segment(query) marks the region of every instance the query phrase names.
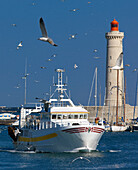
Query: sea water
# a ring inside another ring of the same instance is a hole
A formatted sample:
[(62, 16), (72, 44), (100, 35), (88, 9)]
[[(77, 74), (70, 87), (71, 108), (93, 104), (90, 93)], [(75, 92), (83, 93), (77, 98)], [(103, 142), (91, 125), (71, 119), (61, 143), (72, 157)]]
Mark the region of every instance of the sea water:
[(72, 169), (108, 169), (138, 169), (138, 133), (136, 132), (105, 132), (97, 147), (97, 150), (90, 153), (43, 153), (27, 152), (15, 151), (12, 144), (12, 141), (8, 135), (7, 126), (0, 126), (0, 169), (36, 169)]

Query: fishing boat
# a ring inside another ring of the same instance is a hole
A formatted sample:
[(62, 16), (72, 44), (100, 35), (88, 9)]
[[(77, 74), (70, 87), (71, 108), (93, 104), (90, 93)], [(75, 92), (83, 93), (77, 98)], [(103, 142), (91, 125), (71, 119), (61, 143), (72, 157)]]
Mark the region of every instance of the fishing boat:
[(55, 88), (54, 94), (50, 95), (50, 99), (48, 100), (41, 99), (40, 101), (44, 103), (44, 107), (40, 114), (39, 119), (30, 115), (26, 116), (24, 107), (21, 108), (20, 120), (19, 124), (19, 128), (16, 129), (12, 127), (8, 127), (8, 132), (13, 141), (14, 146), (16, 150), (28, 151), (43, 152), (90, 152), (96, 149), (99, 142), (103, 134), (105, 129), (103, 123), (100, 125), (93, 123), (88, 122), (88, 110), (84, 109), (82, 105), (76, 106), (67, 94), (66, 89), (67, 84), (63, 84), (62, 76), (65, 70), (61, 69), (56, 69), (58, 76), (58, 83), (54, 84)]

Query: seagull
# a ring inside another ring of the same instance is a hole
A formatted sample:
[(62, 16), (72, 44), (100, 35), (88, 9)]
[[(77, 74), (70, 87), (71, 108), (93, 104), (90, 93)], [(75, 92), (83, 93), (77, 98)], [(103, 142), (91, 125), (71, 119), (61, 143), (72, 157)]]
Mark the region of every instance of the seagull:
[(17, 49), (18, 50), (21, 46), (22, 48), (22, 41), (18, 44)]
[(124, 66), (131, 67), (129, 66), (131, 65), (127, 64)]
[(54, 59), (57, 55), (58, 54), (54, 54), (50, 57), (54, 57)]
[(46, 69), (47, 68), (43, 66), (39, 67), (42, 69)]
[(55, 44), (52, 39), (48, 37), (47, 33), (44, 22), (42, 18), (42, 16), (39, 21), (40, 24), (40, 28), (42, 33), (42, 37), (41, 37), (37, 39), (45, 42), (49, 42), (51, 45), (55, 46), (59, 46)]
[(75, 63), (74, 68), (76, 69), (78, 67)]
[(72, 163), (79, 159), (83, 160), (82, 159), (89, 161), (87, 162), (92, 162), (88, 159), (83, 157), (79, 157), (75, 158), (72, 162)]
[(76, 34), (70, 35), (70, 38), (69, 36), (68, 40), (72, 39), (76, 39), (77, 32)]
[(34, 81), (35, 83), (39, 83), (41, 81), (35, 80)]
[(116, 64), (115, 66), (110, 69), (116, 70), (118, 70), (122, 69), (121, 66), (123, 58), (123, 52), (122, 52), (117, 59)]
[(101, 57), (95, 57), (97, 56), (93, 57), (93, 58), (98, 59)]
[(18, 85), (14, 87), (17, 88), (17, 89), (21, 87), (20, 84), (16, 84)]
[(48, 59), (47, 61), (52, 61), (52, 59)]
[(10, 24), (14, 27), (16, 27), (16, 24)]
[(22, 79), (26, 79), (26, 77), (30, 74), (27, 73), (26, 75), (22, 77)]
[(138, 70), (138, 68), (136, 68), (132, 71), (134, 72)]
[(68, 11), (75, 12), (78, 10), (80, 10), (76, 8), (75, 10), (75, 8)]
[(94, 50), (93, 52), (97, 52), (99, 50), (95, 49)]

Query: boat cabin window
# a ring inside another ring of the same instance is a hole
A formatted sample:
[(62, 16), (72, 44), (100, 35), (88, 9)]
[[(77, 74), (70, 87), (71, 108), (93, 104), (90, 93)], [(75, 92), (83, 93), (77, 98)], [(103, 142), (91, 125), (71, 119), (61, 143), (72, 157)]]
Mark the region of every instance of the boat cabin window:
[(62, 115), (58, 115), (58, 119), (62, 119)]
[(56, 119), (56, 115), (52, 115), (52, 119)]
[(74, 115), (74, 119), (78, 119), (78, 115)]
[(81, 119), (83, 119), (83, 114), (82, 114), (78, 117)]
[(88, 117), (88, 115), (86, 114), (84, 114), (84, 119), (87, 119)]
[(73, 115), (68, 115), (68, 119), (73, 119)]
[(63, 115), (63, 119), (67, 119), (67, 115)]

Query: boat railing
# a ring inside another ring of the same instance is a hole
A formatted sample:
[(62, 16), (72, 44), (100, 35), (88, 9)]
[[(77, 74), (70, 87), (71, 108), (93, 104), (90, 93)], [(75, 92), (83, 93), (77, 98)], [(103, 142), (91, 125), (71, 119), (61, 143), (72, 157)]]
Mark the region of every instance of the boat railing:
[(47, 121), (35, 123), (37, 122), (34, 121), (30, 123), (29, 122), (25, 124), (25, 129), (31, 129), (38, 130), (47, 129), (52, 128), (50, 129), (60, 127), (70, 126), (73, 124), (68, 122), (56, 123)]

